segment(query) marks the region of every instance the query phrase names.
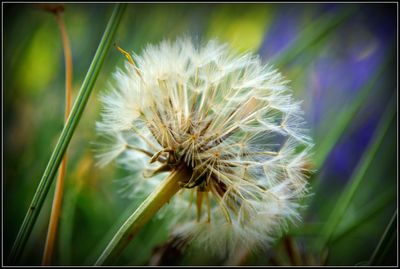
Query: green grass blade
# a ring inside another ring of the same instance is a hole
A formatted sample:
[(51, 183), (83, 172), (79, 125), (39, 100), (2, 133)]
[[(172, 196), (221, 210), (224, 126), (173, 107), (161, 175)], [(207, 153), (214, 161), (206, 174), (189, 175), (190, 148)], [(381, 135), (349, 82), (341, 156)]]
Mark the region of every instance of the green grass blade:
[(15, 264), (18, 260), (25, 246), (49, 190), (61, 161), (80, 119), (103, 63), (109, 49), (125, 8), (127, 4), (117, 4), (108, 23), (93, 60), (74, 104), (70, 115), (55, 147), (29, 207), (12, 248), (9, 258), (10, 264)]
[(369, 262), (369, 265), (383, 265), (384, 259), (385, 258), (388, 251), (394, 243), (396, 239), (397, 229), (396, 221), (397, 217), (397, 210), (396, 210), (387, 227), (386, 228), (384, 233), (379, 242), (377, 247), (374, 252)]
[(396, 107), (393, 102), (394, 102), (395, 98), (392, 99), (380, 121), (372, 138), (366, 150), (354, 171), (348, 183), (339, 198), (338, 202), (322, 229), (321, 236), (320, 249), (330, 243), (333, 234), (336, 230), (352, 199), (356, 193), (364, 178), (366, 173), (378, 150), (389, 127), (396, 115)]
[(395, 201), (395, 195), (394, 191), (389, 194), (386, 192), (379, 197), (375, 199), (364, 209), (360, 209), (360, 212), (357, 213), (357, 217), (343, 228), (339, 232), (334, 234), (331, 241), (332, 244), (335, 243), (344, 238), (353, 231), (354, 231), (359, 227), (364, 224), (369, 220), (373, 218), (389, 205)]

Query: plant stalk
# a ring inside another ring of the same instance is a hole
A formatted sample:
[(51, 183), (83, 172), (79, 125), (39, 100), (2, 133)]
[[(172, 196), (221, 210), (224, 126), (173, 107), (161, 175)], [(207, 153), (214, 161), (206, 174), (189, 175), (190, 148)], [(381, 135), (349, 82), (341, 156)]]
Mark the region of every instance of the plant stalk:
[(156, 214), (158, 210), (172, 198), (180, 189), (179, 182), (187, 182), (191, 176), (191, 171), (183, 165), (172, 172), (145, 200), (124, 223), (117, 232), (107, 246), (95, 263), (95, 265), (103, 265), (112, 263), (133, 238), (144, 225)]
[(397, 216), (397, 210), (396, 210), (393, 215), (382, 236), (376, 248), (373, 253), (368, 265), (371, 266), (382, 265), (387, 265), (382, 263), (384, 263), (384, 259), (387, 253), (392, 245), (395, 246), (396, 237), (397, 231), (397, 226), (396, 222)]
[[(54, 250), (54, 246), (57, 233), (57, 229), (60, 216), (63, 196), (64, 188), (64, 180), (66, 171), (67, 161), (67, 153), (65, 153), (64, 157), (61, 164), (55, 190), (47, 235), (42, 263), (42, 265), (50, 265), (52, 261), (52, 258)], [(72, 84), (72, 69), (73, 71), (72, 62), (72, 55), (69, 38), (67, 33), (62, 11), (55, 13), (57, 23), (60, 29), (64, 51), (65, 65), (65, 123), (69, 116), (71, 108)]]
[(291, 263), (291, 265), (295, 266), (299, 266), (302, 265), (302, 260), (301, 255), (299, 251), (298, 247), (294, 239), (290, 236), (286, 236), (284, 239), (284, 246)]

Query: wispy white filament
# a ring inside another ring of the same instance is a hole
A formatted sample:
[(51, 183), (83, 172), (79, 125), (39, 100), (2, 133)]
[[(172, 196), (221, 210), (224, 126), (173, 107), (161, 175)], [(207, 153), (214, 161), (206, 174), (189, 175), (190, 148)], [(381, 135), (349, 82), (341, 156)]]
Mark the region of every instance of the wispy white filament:
[(127, 61), (125, 68), (115, 73), (115, 87), (100, 98), (103, 104), (102, 121), (97, 125), (99, 132), (113, 141), (98, 155), (100, 164), (106, 164), (115, 158), (126, 166), (142, 167), (144, 177), (161, 176), (181, 165), (192, 169), (192, 176), (174, 199), (175, 221), (171, 222), (172, 232), (186, 241), (191, 241), (213, 253), (225, 255), (232, 252), (239, 244), (243, 247), (267, 246), (289, 222), (299, 219), (298, 201), (307, 191), (307, 161), (312, 142), (305, 128), (299, 102), (293, 100), (285, 80), (280, 73), (269, 66), (263, 66), (259, 58), (250, 54), (239, 55), (231, 51), (227, 45), (212, 40), (202, 47), (195, 47), (189, 39), (181, 39), (175, 42), (164, 41), (158, 45), (148, 45), (141, 56), (134, 56), (135, 65)]

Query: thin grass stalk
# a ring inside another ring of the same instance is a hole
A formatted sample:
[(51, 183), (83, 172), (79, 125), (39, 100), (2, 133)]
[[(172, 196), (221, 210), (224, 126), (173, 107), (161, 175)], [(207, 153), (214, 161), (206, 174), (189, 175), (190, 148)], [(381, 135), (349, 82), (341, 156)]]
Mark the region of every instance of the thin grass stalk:
[(393, 215), (382, 236), (369, 262), (369, 265), (382, 265), (384, 259), (391, 245), (395, 242), (396, 238), (397, 228), (396, 222), (397, 216), (397, 210), (396, 210)]
[(113, 38), (117, 29), (123, 13), (127, 4), (116, 4), (114, 10), (108, 23), (95, 55), (72, 109), (71, 113), (55, 147), (37, 189), (15, 240), (9, 256), (9, 263), (14, 264), (18, 261), (26, 245), (27, 241), (42, 207), (47, 194), (53, 181), (55, 175), (74, 132), (78, 124), (101, 68), (108, 51), (113, 41)]
[(338, 200), (337, 204), (332, 211), (326, 223), (322, 228), (321, 236), (322, 235), (319, 247), (322, 248), (328, 245), (331, 241), (333, 235), (341, 221), (345, 213), (365, 176), (365, 175), (379, 148), (396, 114), (395, 105), (391, 102), (390, 102), (376, 129), (376, 130), (366, 150), (354, 171), (347, 185)]
[(291, 265), (298, 266), (302, 265), (302, 259), (296, 242), (292, 237), (288, 235), (287, 237), (286, 235), (283, 241), (285, 249), (290, 261)]
[[(64, 190), (64, 180), (66, 172), (67, 162), (67, 154), (66, 152), (61, 164), (59, 173), (56, 184), (49, 224), (42, 262), (42, 265), (51, 265), (57, 232), (61, 209)], [(62, 11), (54, 14), (61, 33), (61, 34), (64, 51), (65, 65), (65, 123), (69, 116), (71, 108), (72, 86), (72, 73), (73, 75), (72, 56), (70, 41), (67, 33)]]

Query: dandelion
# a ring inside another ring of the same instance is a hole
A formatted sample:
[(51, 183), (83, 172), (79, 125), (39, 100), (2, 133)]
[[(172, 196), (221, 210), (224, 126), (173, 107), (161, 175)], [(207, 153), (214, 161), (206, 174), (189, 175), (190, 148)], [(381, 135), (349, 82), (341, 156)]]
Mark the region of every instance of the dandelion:
[(278, 71), (269, 66), (262, 65), (259, 58), (251, 54), (239, 54), (232, 51), (226, 44), (210, 41), (202, 47), (197, 47), (188, 39), (183, 38), (174, 42), (164, 41), (157, 45), (148, 45), (140, 56), (129, 57), (123, 69), (117, 70), (114, 77), (116, 82), (112, 90), (102, 95), (101, 100), (103, 105), (102, 120), (97, 126), (100, 133), (107, 137), (114, 137), (115, 145), (108, 145), (109, 153), (103, 150), (99, 156), (101, 164), (105, 164), (116, 158), (118, 162), (134, 166), (137, 161), (143, 165), (143, 180), (151, 180), (154, 176), (160, 184), (172, 175), (179, 175), (176, 189), (165, 200), (170, 202), (175, 219), (170, 223), (173, 234), (185, 242), (191, 242), (214, 254), (224, 255), (232, 253), (239, 245), (252, 249), (256, 247), (266, 247), (291, 222), (299, 220), (299, 201), (307, 192), (307, 160), (312, 146), (312, 142), (304, 126), (300, 103), (293, 100), (287, 82)]

